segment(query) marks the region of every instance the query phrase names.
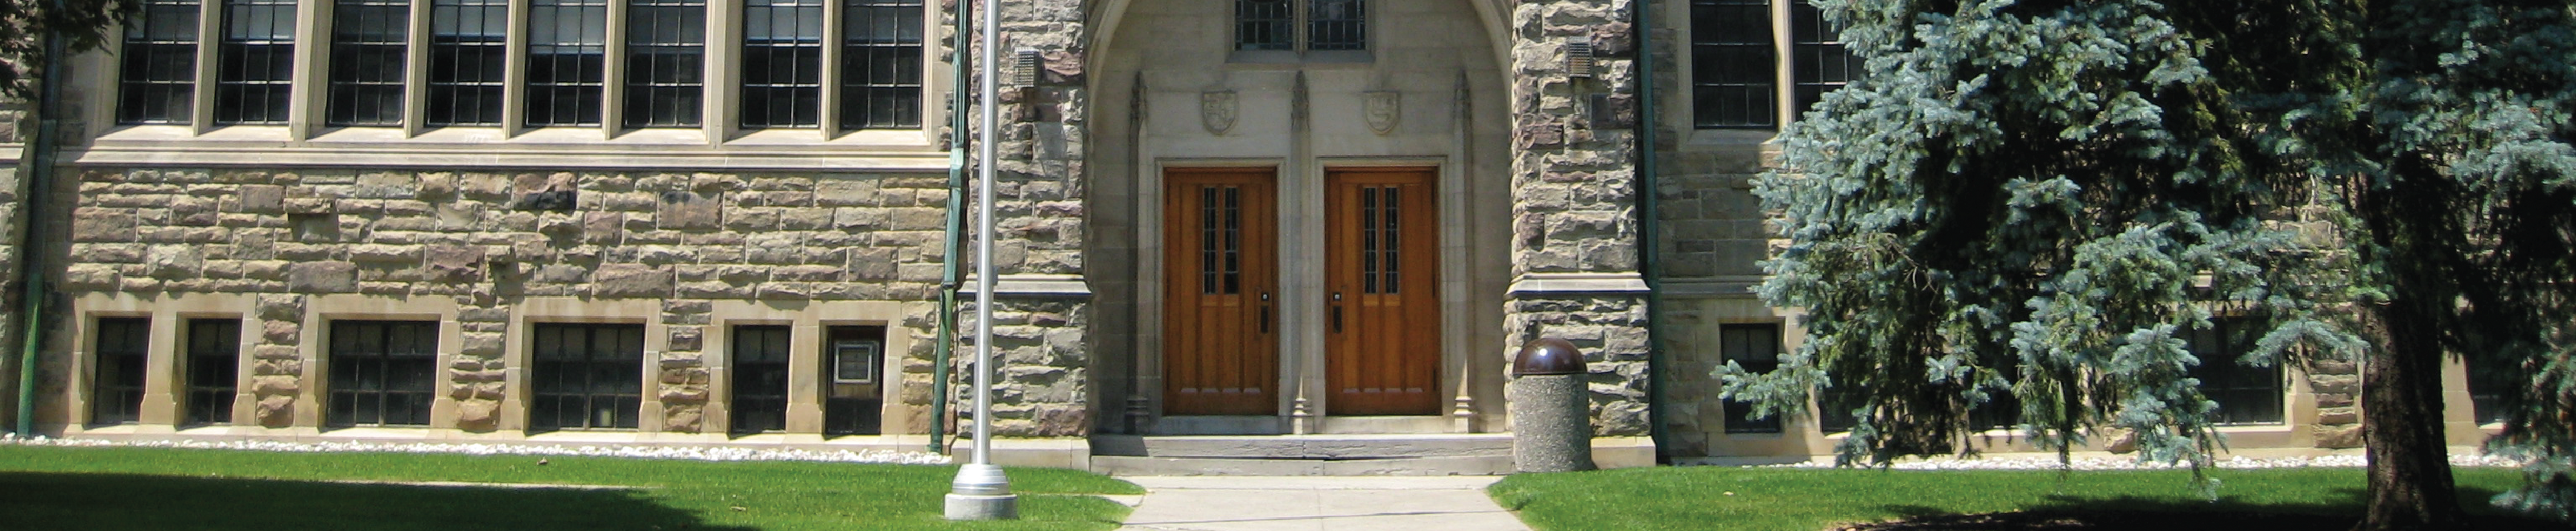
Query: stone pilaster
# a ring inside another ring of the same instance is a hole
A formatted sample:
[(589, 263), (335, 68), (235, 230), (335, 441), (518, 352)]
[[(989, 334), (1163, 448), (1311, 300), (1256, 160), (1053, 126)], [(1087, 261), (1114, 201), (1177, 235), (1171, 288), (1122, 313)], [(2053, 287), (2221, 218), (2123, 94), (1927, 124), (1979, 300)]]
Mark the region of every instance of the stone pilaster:
[[(1534, 338), (1553, 336), (1570, 340), (1586, 353), (1596, 435), (1639, 436), (1649, 432), (1644, 284), (1639, 272), (1639, 229), (1636, 213), (1636, 72), (1629, 0), (1567, 0), (1517, 3), (1513, 12), (1512, 89), (1513, 163), (1512, 287), (1505, 317), (1511, 351)], [(1568, 70), (1569, 43), (1588, 43), (1595, 52), (1589, 77), (1578, 77)]]

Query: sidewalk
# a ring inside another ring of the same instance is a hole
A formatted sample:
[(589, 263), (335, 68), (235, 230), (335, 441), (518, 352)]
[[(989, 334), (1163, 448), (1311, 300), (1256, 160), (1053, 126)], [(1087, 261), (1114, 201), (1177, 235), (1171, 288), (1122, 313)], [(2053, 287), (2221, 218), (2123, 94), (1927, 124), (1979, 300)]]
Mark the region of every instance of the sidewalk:
[(1525, 531), (1529, 529), (1485, 495), (1483, 489), (1501, 478), (1486, 476), (1420, 477), (1265, 477), (1191, 476), (1187, 477), (1121, 477), (1149, 490), (1121, 531), (1371, 531)]

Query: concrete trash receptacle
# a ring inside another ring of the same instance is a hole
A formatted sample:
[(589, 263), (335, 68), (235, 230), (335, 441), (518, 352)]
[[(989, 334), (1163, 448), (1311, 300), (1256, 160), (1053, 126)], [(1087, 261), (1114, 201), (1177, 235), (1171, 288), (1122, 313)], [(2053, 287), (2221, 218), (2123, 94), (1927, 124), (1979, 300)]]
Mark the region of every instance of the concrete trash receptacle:
[(1550, 337), (1529, 342), (1514, 358), (1508, 392), (1514, 434), (1513, 455), (1517, 472), (1558, 472), (1596, 469), (1590, 445), (1593, 429), (1591, 425), (1585, 364), (1581, 352), (1567, 340)]

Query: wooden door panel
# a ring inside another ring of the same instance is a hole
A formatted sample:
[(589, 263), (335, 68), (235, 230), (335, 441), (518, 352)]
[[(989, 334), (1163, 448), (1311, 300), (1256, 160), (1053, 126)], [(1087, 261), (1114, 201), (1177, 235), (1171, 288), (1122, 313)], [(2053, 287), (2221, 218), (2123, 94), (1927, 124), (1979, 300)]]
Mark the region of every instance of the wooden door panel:
[(1326, 307), (1328, 415), (1431, 415), (1439, 413), (1438, 373), (1441, 333), (1438, 311), (1436, 201), (1430, 169), (1362, 169), (1329, 171), (1326, 180)]
[(1277, 368), (1274, 169), (1166, 169), (1165, 256), (1165, 413), (1169, 415), (1267, 415), (1276, 413)]

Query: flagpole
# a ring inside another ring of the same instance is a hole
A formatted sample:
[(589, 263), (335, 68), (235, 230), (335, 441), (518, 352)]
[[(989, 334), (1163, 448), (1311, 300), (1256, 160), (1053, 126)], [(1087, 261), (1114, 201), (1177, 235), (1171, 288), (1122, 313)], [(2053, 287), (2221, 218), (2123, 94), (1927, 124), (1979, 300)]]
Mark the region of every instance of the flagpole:
[(981, 0), (982, 23), (977, 67), (980, 79), (978, 138), (976, 142), (978, 171), (975, 206), (977, 210), (975, 355), (972, 382), (974, 396), (973, 447), (969, 463), (959, 469), (946, 500), (945, 517), (950, 520), (1017, 520), (1016, 496), (1010, 492), (1006, 473), (990, 462), (991, 432), (992, 317), (994, 310), (994, 285), (997, 273), (994, 264), (996, 153), (998, 122), (998, 66), (999, 0)]

